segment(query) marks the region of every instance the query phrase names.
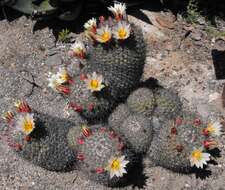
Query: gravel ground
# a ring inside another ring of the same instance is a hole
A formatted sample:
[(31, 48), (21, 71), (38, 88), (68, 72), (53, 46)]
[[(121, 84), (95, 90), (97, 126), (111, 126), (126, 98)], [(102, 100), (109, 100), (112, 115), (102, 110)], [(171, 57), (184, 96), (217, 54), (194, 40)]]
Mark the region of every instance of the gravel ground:
[[(225, 110), (222, 106), (221, 101), (222, 86), (225, 80), (216, 80), (215, 72), (213, 63), (212, 50), (217, 49), (221, 51), (225, 51), (225, 41), (215, 39), (208, 34), (204, 29), (208, 23), (204, 22), (200, 25), (190, 26), (180, 17), (176, 20), (172, 14), (168, 13), (158, 13), (147, 11), (142, 12), (150, 19), (152, 24), (147, 23), (134, 17), (130, 17), (131, 20), (142, 27), (148, 46), (145, 71), (143, 77), (145, 79), (152, 77), (158, 79), (159, 83), (165, 87), (171, 87), (177, 91), (181, 98), (185, 106), (198, 111), (204, 119), (217, 118), (224, 120)], [(55, 117), (66, 118), (67, 114), (62, 114), (64, 107), (64, 99), (60, 96), (53, 95), (46, 89), (47, 83), (46, 79), (49, 69), (62, 64), (62, 60), (58, 50), (63, 48), (62, 44), (55, 45), (55, 38), (50, 29), (46, 28), (37, 31), (33, 34), (33, 27), (35, 22), (23, 17), (21, 17), (9, 23), (5, 20), (0, 21), (0, 103), (1, 107), (0, 114), (8, 110), (15, 100), (23, 98), (35, 109), (42, 112), (47, 113)], [(86, 179), (84, 175), (79, 171), (75, 170), (67, 173), (59, 173), (47, 171), (39, 167), (32, 165), (18, 157), (6, 146), (0, 142), (0, 189), (3, 190), (71, 190), (104, 190), (111, 189), (94, 183)], [(180, 190), (220, 190), (225, 189), (225, 137), (223, 136), (219, 144), (221, 155), (216, 161), (217, 164), (210, 164), (205, 173), (186, 175), (174, 173), (160, 167), (145, 167), (143, 176), (136, 180), (134, 187), (136, 189), (142, 188), (149, 190), (161, 189)], [(37, 86), (33, 87), (27, 80), (32, 81), (32, 75)], [(224, 30), (225, 23), (221, 22), (220, 27)], [(155, 18), (161, 18), (161, 23), (157, 22)], [(133, 189), (132, 185), (122, 189)], [(149, 160), (145, 160), (145, 164), (148, 165)]]

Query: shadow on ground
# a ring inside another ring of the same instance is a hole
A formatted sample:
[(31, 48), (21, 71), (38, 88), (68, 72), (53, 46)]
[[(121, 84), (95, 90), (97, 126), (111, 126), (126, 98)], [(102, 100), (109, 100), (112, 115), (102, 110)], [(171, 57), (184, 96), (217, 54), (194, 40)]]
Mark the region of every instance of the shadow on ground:
[(225, 51), (221, 51), (214, 49), (211, 54), (212, 54), (212, 57), (215, 70), (215, 74), (217, 79), (225, 79)]
[(126, 182), (118, 186), (121, 188), (121, 187), (132, 186), (132, 188), (137, 188), (141, 189), (145, 187), (146, 185), (146, 181), (148, 177), (143, 173), (144, 168), (143, 166), (142, 159), (143, 159), (141, 155), (136, 155), (134, 159), (135, 164), (133, 168), (130, 169), (129, 174), (127, 177)]

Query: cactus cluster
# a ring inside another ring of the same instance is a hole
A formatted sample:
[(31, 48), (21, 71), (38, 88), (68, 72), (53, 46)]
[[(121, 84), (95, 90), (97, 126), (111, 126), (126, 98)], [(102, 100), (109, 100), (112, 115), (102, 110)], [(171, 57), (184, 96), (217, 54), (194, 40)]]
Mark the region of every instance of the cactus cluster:
[(61, 94), (65, 97), (65, 107), (69, 117), (65, 119), (54, 118), (49, 115), (31, 109), (27, 103), (21, 101), (16, 104), (16, 112), (7, 112), (4, 118), (8, 125), (3, 136), (8, 144), (15, 149), (20, 156), (31, 162), (49, 170), (58, 171), (67, 171), (73, 169), (75, 164), (90, 179), (107, 186), (117, 186), (126, 184), (126, 180), (132, 175), (131, 168), (145, 156), (157, 165), (179, 172), (189, 172), (194, 167), (203, 168), (211, 158), (210, 150), (217, 146), (215, 137), (221, 135), (222, 129), (220, 122), (212, 121), (208, 124), (202, 120), (194, 113), (185, 112), (182, 108), (182, 104), (177, 94), (168, 89), (158, 87), (153, 89), (140, 82), (145, 60), (145, 44), (140, 29), (129, 22), (125, 11), (126, 5), (120, 3), (108, 8), (115, 17), (106, 19), (100, 16), (99, 22), (93, 18), (84, 24), (87, 40), (86, 44), (77, 40), (71, 47), (68, 53), (71, 59), (79, 59), (79, 64), (75, 70), (71, 65), (63, 65), (56, 74), (50, 73), (49, 86), (54, 91)]
[[(185, 114), (182, 108), (182, 104), (178, 95), (170, 89), (159, 87), (153, 89), (140, 83), (140, 79), (142, 74), (145, 61), (145, 45), (143, 36), (139, 28), (129, 22), (125, 12), (125, 5), (121, 4), (117, 4), (113, 7), (108, 8), (112, 11), (114, 18), (105, 19), (104, 17), (100, 17), (98, 22), (94, 18), (85, 23), (85, 34), (88, 41), (84, 43), (78, 40), (72, 46), (69, 52), (70, 57), (76, 57), (80, 62), (80, 75), (78, 80), (70, 77), (69, 70), (58, 75), (58, 85), (55, 86), (56, 91), (66, 94), (70, 107), (79, 112), (88, 122), (101, 119), (105, 122), (107, 118), (109, 127), (117, 134), (126, 146), (127, 149), (139, 155), (143, 154), (157, 165), (176, 171), (183, 172), (190, 171), (193, 166), (203, 168), (203, 164), (207, 164), (209, 160), (210, 154), (203, 152), (204, 142), (208, 146), (214, 143), (203, 134), (204, 126), (202, 125), (195, 126), (195, 124), (188, 122), (193, 120), (192, 114)], [(79, 155), (81, 150), (81, 168), (86, 171), (89, 177), (108, 185), (112, 183), (104, 174), (102, 179), (92, 171), (96, 171), (96, 165), (106, 165), (106, 159), (103, 152), (101, 159), (96, 157), (96, 148), (92, 148), (101, 142), (100, 138), (105, 140), (102, 146), (107, 142), (104, 134), (98, 131), (90, 135), (86, 127), (72, 127), (67, 137), (70, 145)], [(97, 126), (91, 126), (92, 130), (103, 127)], [(210, 128), (220, 128), (219, 124)], [(182, 124), (179, 123), (179, 117), (182, 118)], [(203, 159), (198, 158), (198, 155), (203, 155)], [(68, 79), (61, 82), (62, 77)], [(75, 80), (74, 85), (70, 79)], [(86, 154), (88, 159), (84, 160)], [(110, 152), (112, 157), (114, 153)], [(111, 151), (115, 150), (111, 147)]]
[[(52, 74), (49, 79), (49, 86), (53, 88), (56, 91), (66, 95), (69, 107), (80, 113), (84, 118), (90, 121), (93, 121), (105, 118), (109, 115), (117, 103), (125, 99), (139, 84), (145, 62), (145, 43), (141, 29), (128, 21), (123, 5), (121, 4), (121, 10), (122, 12), (115, 15), (115, 19), (109, 18), (108, 20), (103, 17), (100, 17), (99, 22), (95, 19), (91, 19), (84, 25), (87, 42), (85, 43), (77, 39), (75, 43), (71, 47), (68, 53), (72, 59), (79, 59), (80, 65), (79, 76), (71, 70), (73, 70), (71, 66), (66, 64), (64, 68), (60, 68), (58, 74)], [(108, 9), (114, 9), (112, 7)]]

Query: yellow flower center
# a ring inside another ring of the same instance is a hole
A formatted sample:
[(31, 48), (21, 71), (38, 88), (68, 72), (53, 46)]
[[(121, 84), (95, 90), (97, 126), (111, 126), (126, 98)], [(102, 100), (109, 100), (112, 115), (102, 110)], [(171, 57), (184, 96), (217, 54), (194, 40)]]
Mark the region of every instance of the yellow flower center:
[(96, 80), (91, 80), (90, 85), (92, 89), (97, 89), (99, 86), (99, 81), (95, 79)]
[(34, 127), (33, 124), (32, 120), (26, 119), (25, 118), (23, 125), (23, 129), (26, 134), (27, 134), (31, 133)]
[(21, 101), (19, 100), (15, 102), (15, 107), (17, 107), (17, 108), (21, 106)]
[(112, 161), (111, 165), (111, 169), (114, 170), (119, 170), (121, 168), (121, 164), (119, 160), (117, 159), (116, 159)]
[(120, 28), (118, 31), (118, 35), (120, 39), (125, 39), (127, 35), (127, 31), (123, 28)]
[(209, 124), (208, 125), (206, 129), (209, 133), (211, 133), (215, 132), (215, 130), (211, 123)]
[(199, 150), (194, 150), (192, 153), (192, 157), (199, 161), (200, 160), (202, 159), (202, 152)]
[(109, 32), (104, 32), (101, 36), (102, 43), (103, 41), (104, 43), (110, 40), (111, 38), (111, 36)]
[(70, 77), (69, 76), (67, 73), (63, 73), (60, 75), (60, 79), (64, 81), (68, 81)]
[(75, 48), (74, 51), (75, 53), (79, 53), (83, 51), (82, 48)]

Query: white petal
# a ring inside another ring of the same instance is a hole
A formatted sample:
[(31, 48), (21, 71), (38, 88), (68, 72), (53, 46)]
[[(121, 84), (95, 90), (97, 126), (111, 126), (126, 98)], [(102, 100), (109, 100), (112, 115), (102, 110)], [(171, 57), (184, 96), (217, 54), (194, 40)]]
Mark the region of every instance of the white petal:
[(120, 170), (114, 172), (117, 177), (120, 177), (121, 173), (120, 175)]
[(104, 82), (103, 81), (103, 76), (102, 75), (98, 75), (97, 79), (99, 82), (100, 83)]
[(122, 165), (125, 167), (129, 162), (130, 161), (126, 161), (126, 160), (122, 162)]
[(204, 160), (209, 161), (210, 159), (210, 154), (208, 153), (203, 153), (203, 156)]
[(90, 80), (92, 78), (90, 74), (87, 74), (87, 79), (85, 80), (89, 79)]
[(100, 90), (104, 88), (106, 86), (102, 84), (101, 84), (100, 88), (99, 86)]
[(195, 165), (193, 159), (190, 159), (190, 161), (191, 167)]
[(122, 167), (120, 171), (123, 177), (123, 174), (126, 174), (128, 172), (123, 168)]
[(122, 162), (125, 158), (124, 154), (123, 156), (122, 156), (118, 159)]
[(97, 73), (95, 72), (93, 72), (92, 76), (94, 80), (97, 79)]
[(203, 168), (203, 162), (200, 162), (199, 165), (200, 168)]
[(112, 179), (114, 177), (115, 173), (111, 171), (110, 172), (110, 179)]

